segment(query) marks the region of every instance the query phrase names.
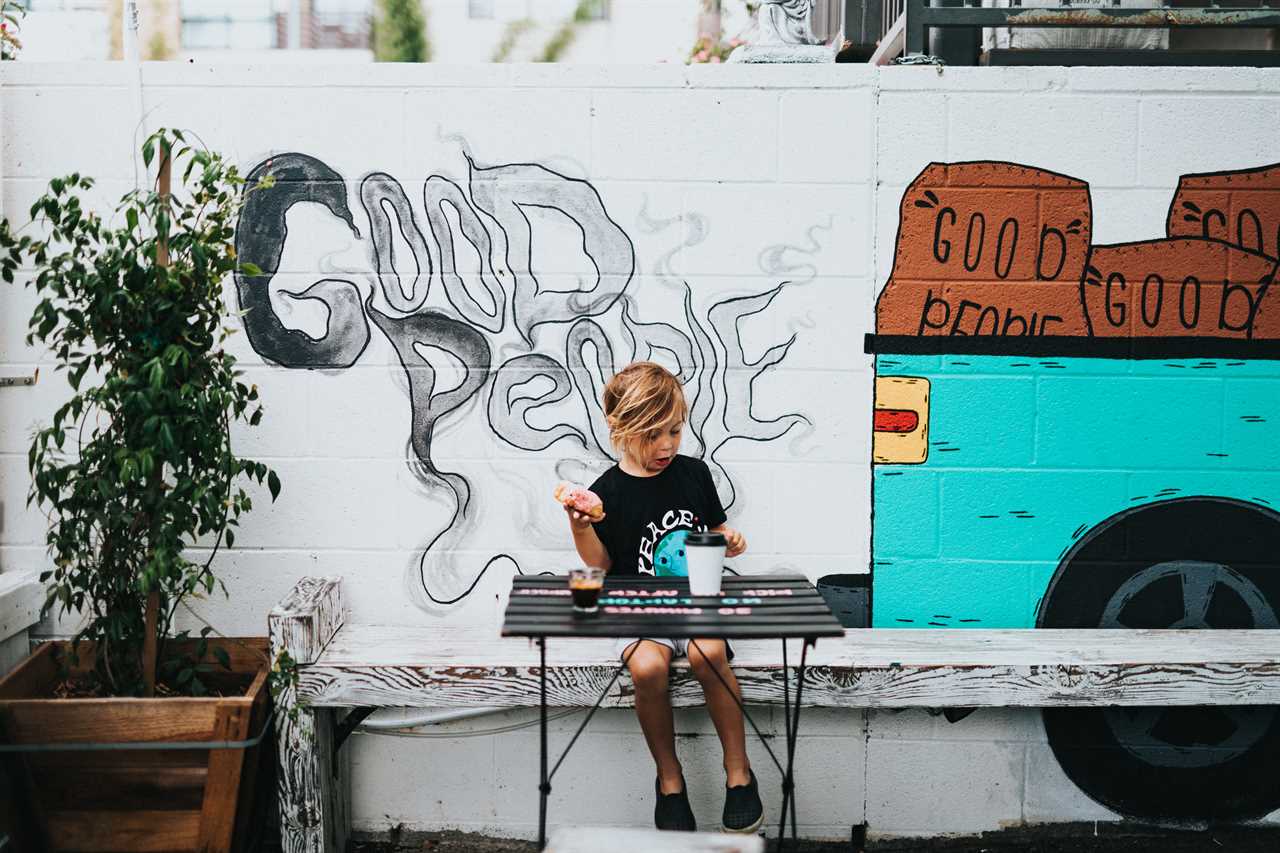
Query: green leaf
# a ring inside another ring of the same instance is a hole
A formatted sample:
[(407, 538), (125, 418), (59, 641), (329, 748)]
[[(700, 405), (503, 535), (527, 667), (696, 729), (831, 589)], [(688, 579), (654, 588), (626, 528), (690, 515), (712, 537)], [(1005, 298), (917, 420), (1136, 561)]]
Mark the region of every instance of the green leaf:
[(281, 490), (281, 486), (279, 478), (274, 470), (269, 473), (267, 480), (269, 491), (270, 491), (273, 501), (277, 498)]
[(231, 663), (229, 654), (223, 647), (216, 647), (213, 651), (215, 657), (223, 667), (229, 670), (231, 669)]
[(233, 530), (229, 528), (225, 532), (225, 536), (226, 544), (228, 548), (232, 548), (234, 544), (234, 540), (235, 538)]

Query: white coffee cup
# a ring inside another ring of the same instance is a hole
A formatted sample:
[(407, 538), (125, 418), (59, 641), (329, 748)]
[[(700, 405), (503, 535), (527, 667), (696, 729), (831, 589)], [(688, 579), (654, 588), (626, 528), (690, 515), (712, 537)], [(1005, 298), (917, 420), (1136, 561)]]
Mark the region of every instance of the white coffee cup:
[(723, 534), (710, 531), (695, 531), (689, 533), (685, 540), (685, 552), (690, 594), (697, 596), (718, 595), (721, 591), (722, 572), (727, 543)]

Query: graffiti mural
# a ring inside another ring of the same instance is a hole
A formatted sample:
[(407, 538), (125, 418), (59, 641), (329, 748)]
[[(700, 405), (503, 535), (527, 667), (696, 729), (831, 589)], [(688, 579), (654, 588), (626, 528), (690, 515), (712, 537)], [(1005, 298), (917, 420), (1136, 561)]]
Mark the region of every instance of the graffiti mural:
[[(877, 627), (1280, 628), (1280, 487), (1275, 450), (1280, 441), (1280, 299), (1275, 280), (1280, 249), (1280, 166), (1183, 177), (1172, 199), (1164, 236), (1122, 245), (1094, 245), (1089, 187), (1085, 182), (1041, 169), (1001, 162), (970, 162), (927, 166), (903, 194), (893, 271), (879, 297), (869, 350), (875, 353), (872, 623)], [(1045, 710), (1043, 717), (1050, 744), (1065, 773), (1089, 796), (1126, 817), (1196, 826), (1259, 817), (1280, 807), (1271, 769), (1280, 758), (1280, 713), (1268, 708)]]
[[(304, 153), (284, 153), (263, 161), (250, 172), (249, 184), (267, 180), (266, 187), (250, 193), (238, 224), (236, 250), (262, 274), (236, 276), (236, 290), (248, 339), (259, 356), (286, 369), (343, 369), (358, 362), (376, 332), (390, 341), (407, 385), (411, 426), (407, 458), (416, 478), (446, 509), (447, 521), (422, 534), (422, 547), (406, 582), (423, 610), (440, 614), (472, 593), (488, 569), (501, 563), (525, 572), (514, 556), (500, 552), (476, 559), (465, 554), (494, 546), (483, 514), (532, 512), (511, 502), (511, 487), (528, 496), (529, 506), (545, 504), (550, 484), (562, 479), (588, 481), (614, 461), (600, 404), (600, 390), (616, 369), (634, 359), (659, 360), (683, 380), (690, 403), (687, 450), (708, 460), (726, 508), (736, 501), (736, 485), (718, 455), (732, 440), (770, 442), (807, 428), (808, 420), (798, 412), (770, 418), (755, 414), (753, 384), (760, 375), (784, 360), (796, 336), (771, 342), (747, 341), (743, 322), (768, 310), (783, 288), (803, 282), (806, 274), (789, 275), (764, 291), (720, 295), (708, 304), (660, 258), (641, 292), (635, 247), (592, 184), (533, 163), (482, 166), (468, 155), (464, 182), (433, 174), (410, 194), (396, 178), (383, 172), (368, 173), (358, 183), (359, 216), (349, 204), (346, 178), (320, 160)], [(321, 205), (340, 221), (368, 255), (368, 275), (321, 279), (296, 292), (275, 285), (288, 236), (288, 211), (303, 202)], [(525, 482), (513, 471), (494, 470), (500, 482), (476, 483), (476, 475), (446, 468), (436, 446), (440, 433), (451, 426), (484, 431), (509, 447), (532, 455), (553, 449), (560, 455), (539, 484)], [(282, 321), (293, 306), (310, 300), (328, 310), (324, 333), (315, 336)], [(663, 224), (641, 213), (641, 226), (654, 231), (687, 223), (690, 232), (680, 244), (693, 245), (707, 226), (696, 215)], [(766, 247), (761, 256), (766, 272), (788, 269), (785, 247)], [(557, 243), (555, 262), (542, 247), (549, 221), (573, 239)], [(657, 298), (667, 309), (648, 307)]]

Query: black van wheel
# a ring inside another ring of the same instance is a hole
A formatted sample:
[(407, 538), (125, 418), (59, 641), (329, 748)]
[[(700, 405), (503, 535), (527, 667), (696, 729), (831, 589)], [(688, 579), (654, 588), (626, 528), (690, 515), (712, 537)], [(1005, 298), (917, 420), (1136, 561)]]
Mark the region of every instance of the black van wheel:
[[(1184, 498), (1144, 506), (1116, 515), (1087, 535), (1065, 558), (1047, 589), (1036, 624), (1044, 628), (1280, 628), (1280, 513), (1243, 502), (1211, 498)], [(1106, 807), (1133, 819), (1172, 825), (1199, 826), (1257, 818), (1280, 808), (1280, 786), (1275, 783), (1275, 769), (1280, 762), (1280, 710), (1272, 705), (1190, 708), (1045, 709), (1043, 718), (1050, 745), (1065, 773), (1083, 792)]]

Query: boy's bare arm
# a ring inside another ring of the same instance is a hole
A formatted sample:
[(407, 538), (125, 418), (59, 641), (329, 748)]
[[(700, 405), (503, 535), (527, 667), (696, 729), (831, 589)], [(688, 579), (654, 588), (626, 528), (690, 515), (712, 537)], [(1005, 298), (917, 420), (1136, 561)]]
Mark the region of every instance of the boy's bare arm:
[(588, 516), (569, 507), (566, 507), (575, 547), (584, 564), (601, 568), (607, 571), (612, 565), (607, 551), (597, 535)]
[(737, 556), (746, 551), (747, 543), (745, 538), (741, 532), (722, 524), (716, 527), (710, 529), (713, 531), (722, 533), (726, 539), (726, 552), (725, 556), (729, 558)]

